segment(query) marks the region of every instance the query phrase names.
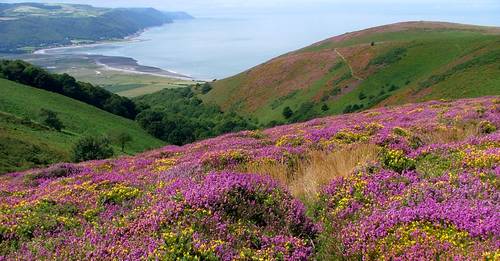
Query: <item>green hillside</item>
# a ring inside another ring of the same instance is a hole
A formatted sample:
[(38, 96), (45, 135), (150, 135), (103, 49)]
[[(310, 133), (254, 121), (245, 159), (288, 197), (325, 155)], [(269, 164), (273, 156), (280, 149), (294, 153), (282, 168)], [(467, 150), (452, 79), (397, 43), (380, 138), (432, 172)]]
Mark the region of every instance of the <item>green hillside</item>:
[(318, 116), (351, 112), (377, 106), (399, 104), (437, 99), (451, 99), (500, 94), (500, 28), (431, 22), (407, 22), (378, 27), (342, 35), (326, 40), (300, 50), (281, 56), (233, 77), (216, 82), (212, 91), (202, 98), (207, 102), (212, 102), (219, 105), (225, 110), (235, 110), (244, 114), (258, 118), (264, 123), (274, 121), (284, 122), (283, 112), (286, 107), (290, 107), (295, 114), (287, 121), (299, 121)]
[[(128, 133), (133, 139), (125, 148), (126, 154), (132, 154), (163, 145), (164, 143), (152, 137), (139, 127), (134, 121), (123, 118), (101, 110), (92, 106), (61, 95), (15, 83), (4, 79), (0, 79), (0, 141), (0, 173), (24, 169), (61, 161), (68, 161), (70, 157), (70, 152), (73, 145), (78, 139), (85, 135), (105, 135), (111, 137), (116, 153), (120, 152), (119, 144), (112, 138), (121, 133)], [(65, 126), (62, 132), (58, 132), (38, 123), (40, 121), (39, 116), (41, 108), (55, 111)]]

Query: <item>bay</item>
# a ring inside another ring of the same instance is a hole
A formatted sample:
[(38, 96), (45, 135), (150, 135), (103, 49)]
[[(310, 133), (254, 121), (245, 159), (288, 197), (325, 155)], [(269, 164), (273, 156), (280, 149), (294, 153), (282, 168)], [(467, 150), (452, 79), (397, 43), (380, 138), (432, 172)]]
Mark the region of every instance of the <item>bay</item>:
[(362, 13), (350, 14), (326, 10), (322, 12), (313, 13), (309, 12), (305, 13), (297, 12), (277, 14), (243, 15), (211, 17), (201, 17), (191, 20), (182, 20), (159, 27), (148, 29), (133, 41), (109, 43), (76, 48), (65, 48), (48, 51), (54, 54), (85, 54), (128, 57), (135, 59), (142, 65), (152, 66), (189, 76), (202, 80), (220, 79), (234, 75), (282, 54), (298, 49), (327, 38), (347, 32), (400, 21), (417, 20), (421, 16), (408, 14), (387, 16)]

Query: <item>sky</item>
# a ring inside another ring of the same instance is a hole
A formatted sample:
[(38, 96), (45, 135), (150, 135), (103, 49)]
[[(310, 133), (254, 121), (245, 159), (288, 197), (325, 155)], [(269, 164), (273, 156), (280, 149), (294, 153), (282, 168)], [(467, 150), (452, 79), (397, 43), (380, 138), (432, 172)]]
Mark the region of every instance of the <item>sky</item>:
[[(372, 0), (40, 0), (28, 0), (32, 2), (52, 2), (85, 3), (97, 6), (114, 7), (154, 7), (158, 9), (172, 11), (186, 11), (196, 16), (210, 16), (240, 14), (307, 12), (339, 13), (346, 14), (352, 12), (357, 14), (397, 16), (407, 15), (422, 20), (428, 20), (432, 18), (436, 20), (463, 22), (485, 25), (500, 25), (500, 0), (380, 0), (376, 1)], [(23, 2), (9, 0), (0, 2)]]

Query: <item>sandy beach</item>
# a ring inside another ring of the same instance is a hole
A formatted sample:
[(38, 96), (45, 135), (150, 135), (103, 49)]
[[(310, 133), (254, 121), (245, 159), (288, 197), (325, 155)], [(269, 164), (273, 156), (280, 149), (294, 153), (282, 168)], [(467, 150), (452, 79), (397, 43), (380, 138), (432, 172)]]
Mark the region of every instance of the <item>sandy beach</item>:
[[(145, 67), (147, 66), (143, 66), (136, 64), (138, 65), (134, 67), (120, 68), (120, 66), (112, 66), (105, 63), (99, 62), (98, 60), (94, 60), (96, 65), (100, 66), (103, 70), (114, 71), (136, 74), (151, 75), (161, 77), (177, 79), (182, 80), (194, 80), (193, 78), (184, 75), (169, 71), (163, 70), (159, 68), (153, 67), (147, 67), (149, 68), (154, 68), (158, 69), (158, 72), (151, 72), (141, 71), (140, 67)], [(109, 58), (113, 58), (111, 57), (106, 57)], [(126, 58), (124, 57), (119, 57), (122, 58)]]

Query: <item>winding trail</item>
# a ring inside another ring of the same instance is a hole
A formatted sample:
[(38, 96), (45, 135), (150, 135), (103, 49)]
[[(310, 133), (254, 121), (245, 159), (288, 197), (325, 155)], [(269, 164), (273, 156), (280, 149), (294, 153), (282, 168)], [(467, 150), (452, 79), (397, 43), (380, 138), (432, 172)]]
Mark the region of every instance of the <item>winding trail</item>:
[(337, 48), (334, 49), (334, 50), (341, 58), (347, 65), (351, 73), (352, 77), (360, 81), (363, 81), (364, 79), (360, 77), (355, 74), (353, 69), (352, 67), (344, 56), (339, 52)]

